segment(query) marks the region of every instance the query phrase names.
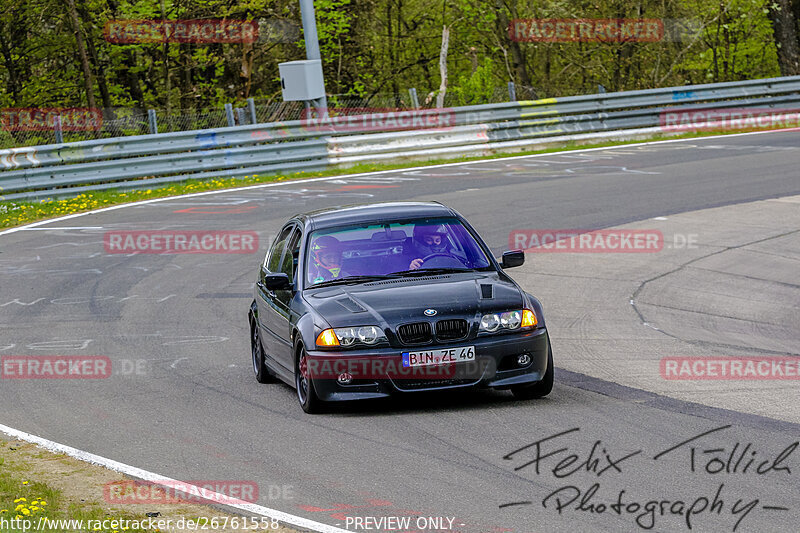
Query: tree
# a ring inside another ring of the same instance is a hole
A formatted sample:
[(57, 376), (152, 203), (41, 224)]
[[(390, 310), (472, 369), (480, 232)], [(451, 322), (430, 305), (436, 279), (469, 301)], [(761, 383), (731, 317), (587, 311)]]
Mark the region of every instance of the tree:
[(778, 53), (778, 62), (782, 76), (800, 75), (800, 51), (798, 44), (797, 24), (790, 0), (768, 0), (768, 9), (774, 32), (774, 38)]
[(80, 19), (75, 4), (75, 0), (67, 0), (67, 5), (75, 36), (78, 51), (84, 76), (84, 85), (88, 107), (92, 108), (96, 108), (94, 93), (94, 78), (90, 64), (84, 40)]

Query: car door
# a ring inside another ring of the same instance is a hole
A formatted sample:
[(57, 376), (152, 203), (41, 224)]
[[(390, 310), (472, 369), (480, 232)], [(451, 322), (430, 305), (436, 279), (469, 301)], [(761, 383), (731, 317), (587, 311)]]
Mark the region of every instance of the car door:
[(283, 355), (286, 350), (285, 339), (281, 338), (280, 332), (284, 329), (283, 324), (286, 320), (285, 306), (279, 298), (283, 297), (280, 293), (286, 291), (272, 291), (267, 289), (264, 284), (264, 279), (267, 274), (280, 272), (283, 256), (292, 235), (297, 230), (294, 223), (283, 226), (265, 258), (260, 271), (256, 291), (258, 296), (256, 300), (262, 343), (265, 353), (269, 359), (270, 367), (283, 374), (290, 376), (293, 369), (287, 366)]
[(294, 370), (294, 362), (293, 345), (291, 337), (292, 326), (297, 320), (296, 312), (292, 308), (292, 299), (299, 298), (298, 291), (294, 290), (298, 286), (296, 277), (302, 231), (296, 226), (287, 242), (280, 264), (279, 271), (286, 274), (294, 287), (290, 290), (275, 290), (275, 305), (276, 315), (275, 330), (277, 341), (276, 358), (281, 365), (288, 369)]

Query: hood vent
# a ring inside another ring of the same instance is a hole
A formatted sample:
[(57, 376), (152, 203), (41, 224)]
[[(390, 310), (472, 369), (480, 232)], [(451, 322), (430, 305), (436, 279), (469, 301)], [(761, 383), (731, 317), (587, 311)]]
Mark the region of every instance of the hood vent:
[(357, 302), (348, 297), (340, 299), (336, 300), (336, 302), (349, 311), (355, 313), (366, 312), (366, 309)]
[(481, 294), (481, 298), (484, 299), (492, 299), (493, 297), (493, 286), (490, 284), (481, 284), (480, 286)]

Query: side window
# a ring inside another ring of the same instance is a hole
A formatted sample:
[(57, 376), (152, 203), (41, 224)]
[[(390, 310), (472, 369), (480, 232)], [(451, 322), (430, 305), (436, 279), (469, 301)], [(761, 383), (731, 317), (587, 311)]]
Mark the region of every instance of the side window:
[(292, 282), (296, 273), (296, 259), (300, 244), (301, 231), (297, 230), (289, 238), (287, 247), (282, 259), (280, 271), (287, 274), (289, 278)]
[(265, 265), (270, 272), (278, 272), (282, 253), (288, 238), (294, 226), (290, 225), (282, 229), (278, 236), (275, 240), (269, 252), (265, 261)]

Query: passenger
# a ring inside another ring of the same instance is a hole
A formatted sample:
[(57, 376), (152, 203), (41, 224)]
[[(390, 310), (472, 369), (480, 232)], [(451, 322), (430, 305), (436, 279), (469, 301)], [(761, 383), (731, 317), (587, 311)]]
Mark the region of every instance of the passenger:
[(311, 249), (312, 264), (309, 270), (309, 279), (314, 284), (330, 280), (346, 277), (348, 276), (341, 271), (342, 255), (342, 246), (339, 240), (332, 236), (328, 235), (324, 235), (315, 239)]

